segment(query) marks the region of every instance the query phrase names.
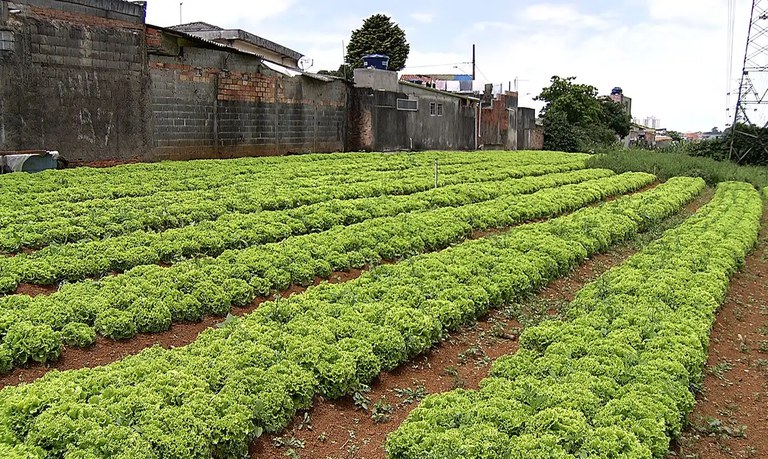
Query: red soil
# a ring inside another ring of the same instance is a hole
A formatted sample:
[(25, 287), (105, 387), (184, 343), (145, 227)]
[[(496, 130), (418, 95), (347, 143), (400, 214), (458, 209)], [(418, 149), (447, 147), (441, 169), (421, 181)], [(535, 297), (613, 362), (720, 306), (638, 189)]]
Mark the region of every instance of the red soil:
[(768, 211), (763, 217), (760, 239), (756, 250), (748, 256), (744, 267), (732, 280), (726, 301), (719, 311), (712, 333), (703, 388), (697, 399), (698, 404), (689, 418), (690, 424), (682, 436), (672, 447), (669, 458), (715, 459), (736, 458), (768, 458), (768, 359)]

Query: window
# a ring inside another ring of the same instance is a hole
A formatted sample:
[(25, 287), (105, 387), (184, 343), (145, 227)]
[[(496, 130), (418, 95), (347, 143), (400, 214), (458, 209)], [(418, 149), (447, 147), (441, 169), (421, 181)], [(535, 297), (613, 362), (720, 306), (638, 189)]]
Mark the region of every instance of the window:
[(443, 116), (444, 114), (444, 110), (443, 105), (444, 104), (440, 103), (431, 102), (430, 105), (430, 116)]
[(418, 111), (418, 99), (405, 99), (397, 98), (397, 110), (408, 111)]

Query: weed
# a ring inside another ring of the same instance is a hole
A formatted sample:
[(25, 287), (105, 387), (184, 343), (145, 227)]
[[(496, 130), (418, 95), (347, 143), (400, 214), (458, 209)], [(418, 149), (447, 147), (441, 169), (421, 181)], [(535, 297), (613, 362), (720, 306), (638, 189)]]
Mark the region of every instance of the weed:
[(371, 412), (371, 416), (372, 420), (376, 423), (385, 423), (389, 420), (394, 409), (392, 405), (387, 402), (384, 398), (382, 398), (375, 403)]
[(706, 368), (706, 372), (718, 378), (718, 379), (725, 380), (724, 374), (732, 370), (734, 366), (729, 362), (723, 362), (716, 365)]
[(304, 412), (302, 420), (298, 426), (298, 430), (302, 430), (305, 429), (309, 431), (313, 431), (313, 427), (311, 424), (311, 420), (310, 416), (308, 412)]
[(370, 396), (365, 395), (370, 391), (370, 387), (366, 385), (361, 384), (360, 388), (353, 394), (353, 401), (356, 407), (368, 413), (371, 402)]
[(453, 367), (446, 367), (444, 370), (445, 374), (453, 378), (452, 389), (465, 388), (466, 382), (461, 379), (457, 368)]
[(462, 364), (466, 364), (469, 360), (471, 358), (477, 359), (481, 359), (486, 356), (485, 351), (478, 345), (476, 344), (469, 347), (458, 355), (459, 362)]
[(411, 387), (401, 388), (395, 388), (394, 392), (397, 397), (402, 399), (401, 404), (412, 404), (421, 400), (427, 396), (428, 394), (425, 387), (423, 382), (414, 381), (416, 387), (412, 388)]
[(759, 342), (758, 347), (758, 351), (761, 353), (768, 353), (768, 340), (763, 340)]
[(305, 442), (292, 436), (290, 437), (284, 437), (280, 436), (273, 439), (273, 445), (278, 448), (283, 447), (294, 448), (298, 448), (303, 449), (305, 446)]
[(708, 418), (701, 418), (699, 423), (693, 425), (694, 429), (703, 434), (711, 436), (722, 436), (736, 438), (742, 438), (746, 437), (747, 426), (743, 425), (734, 428), (730, 427), (724, 423), (720, 419), (707, 417)]

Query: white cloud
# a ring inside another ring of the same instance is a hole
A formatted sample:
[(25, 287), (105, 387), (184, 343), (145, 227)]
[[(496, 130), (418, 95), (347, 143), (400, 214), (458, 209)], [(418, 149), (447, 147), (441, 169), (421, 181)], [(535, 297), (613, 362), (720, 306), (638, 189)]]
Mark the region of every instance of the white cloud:
[(649, 13), (653, 20), (692, 24), (707, 25), (718, 25), (723, 23), (724, 19), (727, 15), (727, 3), (721, 0), (647, 0)]
[(412, 13), (409, 17), (418, 22), (428, 24), (433, 22), (435, 17), (435, 13), (420, 13), (416, 12), (418, 13)]
[[(549, 84), (550, 76), (577, 76), (579, 82), (593, 84), (605, 95), (615, 86), (622, 86), (626, 95), (633, 98), (633, 115), (640, 117), (655, 115), (669, 128), (684, 130), (708, 129), (715, 125), (722, 127), (728, 122), (726, 93), (737, 85), (727, 83), (726, 41), (727, 13), (724, 7), (712, 7), (709, 0), (698, 2), (683, 0), (684, 7), (672, 6), (663, 12), (660, 6), (649, 16), (650, 9), (655, 0), (633, 1), (643, 10), (638, 12), (639, 20), (582, 14), (569, 5), (534, 5), (522, 11), (520, 19), (506, 27), (485, 22), (471, 25), (460, 38), (465, 41), (479, 35), (486, 38), (478, 42), (478, 65), (493, 83), (497, 84), (520, 78), (521, 103), (539, 109), (540, 105), (531, 99)], [(737, 29), (734, 53), (734, 75), (739, 75), (747, 24), (749, 9), (748, 0), (737, 0)], [(718, 20), (704, 19), (706, 15), (714, 15)], [(672, 3), (658, 0), (658, 4), (668, 6)], [(735, 95), (730, 102), (735, 105)]]
[(267, 19), (279, 16), (287, 12), (294, 6), (295, 0), (280, 0), (259, 2), (255, 7), (253, 1), (245, 0), (216, 0), (216, 8), (211, 8), (212, 0), (183, 0), (183, 2), (171, 0), (149, 0), (147, 6), (147, 23), (162, 26), (171, 26), (179, 24), (180, 10), (183, 23), (202, 21), (226, 28), (243, 28), (247, 25), (256, 24)]
[(527, 21), (551, 24), (553, 25), (583, 27), (588, 28), (603, 28), (608, 25), (608, 21), (604, 18), (600, 16), (580, 13), (574, 6), (561, 4), (536, 4), (525, 8), (522, 13), (522, 18)]

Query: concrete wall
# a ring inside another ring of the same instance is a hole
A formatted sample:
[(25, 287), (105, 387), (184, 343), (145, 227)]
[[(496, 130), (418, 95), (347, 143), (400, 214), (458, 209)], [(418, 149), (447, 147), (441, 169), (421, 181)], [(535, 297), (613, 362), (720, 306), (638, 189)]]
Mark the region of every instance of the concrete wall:
[(155, 159), (181, 159), (343, 151), (346, 132), (347, 112), (347, 84), (341, 81), (321, 81), (305, 76), (290, 77), (271, 71), (258, 58), (228, 51), (187, 46), (179, 47), (172, 37), (159, 37), (150, 28), (150, 71), (152, 87), (153, 146), (151, 156)]
[[(475, 149), (476, 124), (476, 112), (477, 104), (470, 99), (459, 97), (443, 92), (401, 82), (399, 90), (411, 99), (417, 99), (419, 103), (418, 111), (400, 111), (405, 116), (407, 136), (413, 140), (413, 149), (420, 150), (468, 150)], [(434, 103), (442, 105), (443, 114), (431, 114), (429, 106)]]
[[(368, 88), (354, 88), (351, 96), (349, 113), (347, 150), (356, 151), (381, 151), (414, 150), (469, 150), (475, 148), (475, 122), (476, 104), (469, 99), (426, 88), (408, 84), (399, 84), (400, 92), (375, 90)], [(409, 99), (418, 101), (417, 111), (397, 110), (397, 99)], [(430, 104), (442, 105), (442, 114), (431, 113)]]
[(542, 138), (541, 146), (538, 145), (535, 110), (531, 108), (521, 108), (517, 108), (517, 117), (518, 121), (517, 132), (517, 141), (518, 149), (523, 150), (535, 150), (543, 148), (543, 135)]
[(93, 161), (103, 159), (126, 159), (143, 155), (149, 144), (149, 131), (145, 121), (149, 114), (148, 79), (144, 33), (145, 7), (117, 0), (14, 0), (10, 5), (20, 13), (9, 15), (4, 24), (0, 24), (4, 43), (0, 52), (0, 150), (41, 149), (59, 150), (68, 159), (76, 161)]
[(354, 70), (354, 78), (355, 86), (361, 88), (367, 88), (382, 91), (399, 92), (398, 77), (397, 72), (380, 70), (367, 68), (359, 68)]

